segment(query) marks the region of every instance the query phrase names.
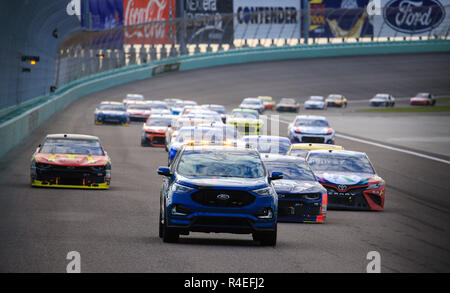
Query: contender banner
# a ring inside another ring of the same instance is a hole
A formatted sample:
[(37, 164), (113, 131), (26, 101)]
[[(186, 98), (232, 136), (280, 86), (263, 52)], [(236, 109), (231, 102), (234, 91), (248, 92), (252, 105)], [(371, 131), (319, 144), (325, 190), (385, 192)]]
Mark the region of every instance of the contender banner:
[(234, 0), (233, 6), (236, 16), (234, 20), (234, 39), (241, 39), (274, 38), (300, 38), (301, 15), (297, 12), (301, 11), (300, 0)]
[(374, 29), (377, 36), (385, 37), (400, 36), (413, 36), (436, 35), (446, 35), (450, 26), (450, 0), (379, 0), (381, 3), (381, 15), (375, 15), (374, 20)]

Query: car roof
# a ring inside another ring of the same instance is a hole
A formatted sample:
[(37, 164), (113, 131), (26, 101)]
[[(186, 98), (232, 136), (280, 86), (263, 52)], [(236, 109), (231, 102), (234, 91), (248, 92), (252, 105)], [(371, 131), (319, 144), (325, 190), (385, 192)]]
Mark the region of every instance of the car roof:
[(280, 154), (276, 154), (264, 153), (265, 154), (261, 154), (261, 159), (265, 162), (269, 161), (284, 162), (305, 162), (305, 159), (300, 157), (285, 155)]
[(313, 143), (295, 143), (297, 144), (292, 144), (290, 149), (292, 150), (295, 149), (314, 150), (322, 150), (320, 149), (327, 150), (331, 150), (329, 149), (338, 150), (344, 150), (343, 146), (327, 144)]
[(309, 152), (310, 156), (312, 154), (333, 154), (337, 155), (340, 154), (352, 156), (363, 156), (367, 157), (367, 154), (363, 152), (354, 151), (344, 150), (313, 150)]
[(327, 118), (323, 116), (313, 115), (297, 115), (295, 119), (295, 120), (299, 119), (303, 119), (318, 120), (327, 120)]
[(258, 111), (253, 109), (246, 109), (236, 108), (231, 111), (233, 112), (247, 112), (258, 113)]
[(57, 138), (74, 139), (80, 139), (95, 140), (99, 140), (99, 138), (95, 136), (79, 134), (49, 134), (45, 137), (48, 138)]
[(123, 103), (115, 101), (103, 101), (99, 104), (102, 105), (118, 105), (123, 106)]
[(243, 137), (243, 140), (254, 140), (254, 139), (266, 141), (291, 141), (286, 137), (277, 136), (269, 135), (248, 135)]
[(254, 148), (250, 148), (238, 146), (230, 146), (216, 145), (196, 146), (184, 145), (184, 149), (186, 150), (190, 150), (217, 151), (222, 151), (226, 152), (227, 151), (231, 152), (232, 151), (236, 152), (249, 153), (259, 153)]

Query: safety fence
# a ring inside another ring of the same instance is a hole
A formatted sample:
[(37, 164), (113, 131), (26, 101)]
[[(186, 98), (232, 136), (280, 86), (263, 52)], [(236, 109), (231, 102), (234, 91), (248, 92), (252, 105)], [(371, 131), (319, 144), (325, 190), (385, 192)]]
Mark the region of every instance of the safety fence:
[[(77, 79), (97, 73), (132, 65), (149, 63), (173, 57), (212, 52), (218, 52), (263, 47), (267, 48), (276, 47), (312, 46), (319, 44), (362, 43), (419, 41), (438, 39), (449, 39), (450, 21), (449, 6), (439, 6), (402, 7), (402, 6), (385, 8), (373, 11), (364, 8), (342, 9), (313, 9), (306, 10), (284, 9), (265, 9), (254, 11), (248, 10), (233, 14), (225, 14), (194, 18), (176, 19), (164, 21), (155, 21), (143, 24), (123, 27), (98, 32), (82, 32), (64, 41), (58, 51), (55, 74), (54, 89)], [(165, 67), (158, 70), (169, 71), (174, 68)]]

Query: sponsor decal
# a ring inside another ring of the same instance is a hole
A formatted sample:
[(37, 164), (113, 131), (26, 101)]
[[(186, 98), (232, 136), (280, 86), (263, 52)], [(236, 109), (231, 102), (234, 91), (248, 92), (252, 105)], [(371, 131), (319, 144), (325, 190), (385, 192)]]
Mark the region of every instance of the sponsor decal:
[(390, 0), (385, 6), (383, 17), (386, 24), (394, 30), (397, 31), (410, 34), (414, 34), (426, 32), (434, 29), (440, 25), (445, 18), (446, 12), (442, 4), (437, 0)]
[(176, 62), (176, 63), (167, 64), (154, 66), (152, 70), (152, 76), (153, 76), (164, 73), (171, 72), (179, 71), (180, 65), (181, 64), (180, 62)]

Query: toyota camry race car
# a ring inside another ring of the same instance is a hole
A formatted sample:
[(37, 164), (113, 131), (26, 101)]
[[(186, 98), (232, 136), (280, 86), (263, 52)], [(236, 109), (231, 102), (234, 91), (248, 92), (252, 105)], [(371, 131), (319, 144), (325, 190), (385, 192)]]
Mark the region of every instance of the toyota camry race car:
[(166, 147), (166, 132), (169, 126), (170, 127), (177, 116), (175, 115), (162, 115), (158, 114), (154, 115), (152, 114), (147, 121), (143, 125), (141, 132), (141, 146)]
[(187, 235), (191, 232), (206, 232), (247, 234), (252, 233), (253, 239), (262, 245), (275, 246), (277, 238), (277, 195), (271, 183), (275, 180), (283, 178), (281, 173), (268, 174), (257, 151), (246, 148), (215, 146), (200, 147), (192, 146), (184, 146), (179, 153), (170, 167), (158, 167), (158, 174), (163, 176), (163, 182), (160, 194), (159, 236), (166, 242), (178, 242), (180, 234)]
[(102, 147), (98, 137), (85, 135), (71, 134), (53, 134), (47, 136), (44, 141), (36, 150), (31, 159), (30, 175), (31, 181), (31, 185), (37, 187), (81, 188), (92, 189), (107, 189), (110, 187), (111, 173), (111, 162), (109, 157)]
[(432, 94), (428, 93), (418, 93), (416, 96), (410, 99), (410, 105), (431, 105), (431, 106), (435, 105), (436, 101), (435, 97)]
[(311, 143), (294, 143), (296, 144), (292, 144), (288, 152), (288, 155), (293, 156), (295, 156), (305, 158), (308, 152), (312, 150), (344, 150), (343, 146), (327, 144)]
[(386, 107), (394, 107), (395, 103), (395, 99), (392, 95), (388, 94), (376, 94), (373, 98), (369, 100), (369, 102), (370, 106), (375, 107), (381, 107), (379, 106)]
[(96, 125), (107, 123), (118, 123), (125, 126), (129, 124), (130, 119), (126, 109), (122, 103), (116, 102), (110, 102), (106, 101), (101, 103), (96, 109), (94, 113), (94, 120)]
[(270, 154), (262, 154), (261, 157), (266, 168), (269, 173), (278, 172), (283, 172), (283, 179), (275, 181), (273, 183), (275, 190), (278, 195), (278, 221), (318, 223), (323, 223), (326, 217), (327, 209), (327, 191), (316, 179), (313, 173), (304, 160), (296, 157)]
[(324, 97), (320, 96), (310, 96), (308, 100), (306, 102), (305, 100), (304, 107), (306, 109), (319, 109), (323, 110), (327, 109), (327, 105), (325, 102), (325, 101)]
[(369, 159), (365, 153), (349, 151), (318, 150), (309, 152), (306, 159), (319, 181), (327, 190), (328, 196), (328, 207), (335, 209), (374, 210), (382, 210), (384, 206), (386, 185), (384, 180), (377, 175)]
[(326, 118), (322, 116), (306, 115), (300, 115), (295, 118), (293, 122), (289, 124), (288, 129), (288, 136), (292, 143), (317, 143), (334, 144), (335, 131), (330, 127), (328, 122)]
[(276, 106), (276, 111), (281, 112), (295, 112), (295, 113), (299, 112), (300, 108), (300, 105), (295, 99), (291, 98), (282, 98), (278, 104)]
[(235, 126), (241, 134), (248, 135), (258, 135), (264, 123), (259, 117), (258, 111), (249, 109), (234, 109), (231, 113), (227, 118), (227, 123)]
[(348, 103), (347, 99), (344, 95), (338, 94), (329, 94), (325, 101), (328, 107), (347, 107), (347, 103)]

